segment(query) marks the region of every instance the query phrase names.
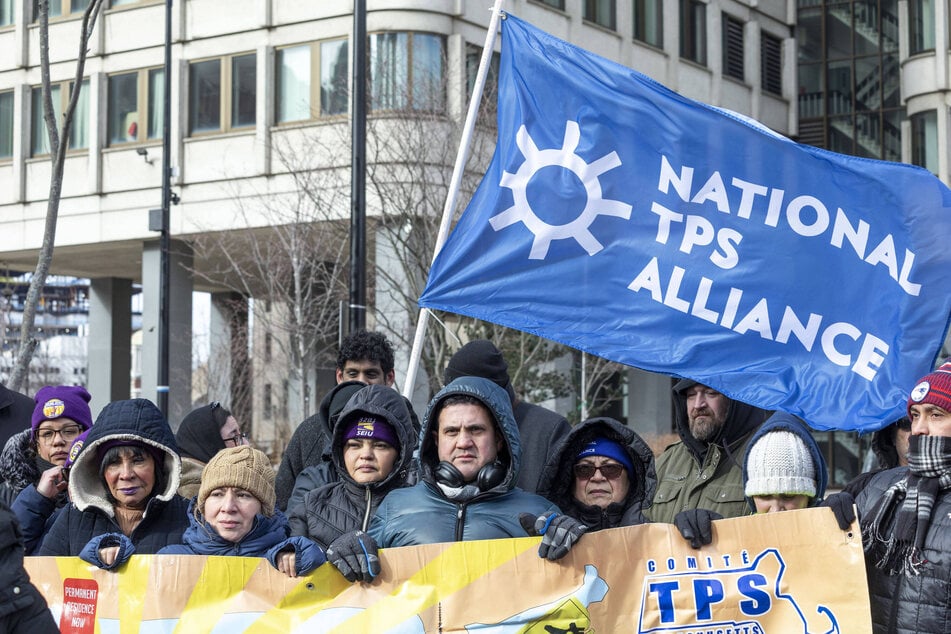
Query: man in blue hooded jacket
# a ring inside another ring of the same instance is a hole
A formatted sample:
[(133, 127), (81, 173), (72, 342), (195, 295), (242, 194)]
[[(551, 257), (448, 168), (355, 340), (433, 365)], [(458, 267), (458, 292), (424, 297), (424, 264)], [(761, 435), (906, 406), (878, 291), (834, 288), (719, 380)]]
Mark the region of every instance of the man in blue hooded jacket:
[(521, 456), (519, 436), (509, 397), (505, 390), (488, 379), (467, 376), (456, 379), (440, 391), (429, 404), (422, 426), (419, 465), (419, 481), (415, 486), (390, 492), (378, 508), (369, 526), (368, 534), (358, 531), (342, 535), (328, 549), (328, 559), (350, 580), (370, 581), (379, 572), (376, 546), (393, 547), (443, 542), (522, 537), (527, 534), (518, 517), (524, 512), (536, 517), (559, 512), (556, 506), (538, 495), (516, 488)]

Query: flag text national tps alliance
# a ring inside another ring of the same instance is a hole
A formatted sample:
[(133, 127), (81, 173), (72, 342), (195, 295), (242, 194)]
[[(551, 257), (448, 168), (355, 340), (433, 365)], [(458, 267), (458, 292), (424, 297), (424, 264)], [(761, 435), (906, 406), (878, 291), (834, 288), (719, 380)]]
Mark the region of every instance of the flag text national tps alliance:
[(951, 193), (935, 176), (918, 167), (842, 155), (795, 143), (737, 115), (684, 98), (641, 74), (559, 40), (510, 15), (503, 21), (497, 147), (485, 177), (433, 265), (419, 306), (463, 314), (533, 333), (630, 366), (695, 379), (734, 398), (769, 409), (781, 409), (800, 416), (819, 429), (876, 429), (902, 415), (909, 390), (932, 367), (951, 315)]

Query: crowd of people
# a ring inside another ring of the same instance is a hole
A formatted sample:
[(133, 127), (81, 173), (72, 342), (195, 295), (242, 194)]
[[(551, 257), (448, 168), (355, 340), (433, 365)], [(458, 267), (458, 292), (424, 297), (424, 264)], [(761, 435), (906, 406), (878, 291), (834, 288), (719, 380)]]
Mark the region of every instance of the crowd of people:
[(239, 418), (217, 401), (191, 411), (174, 431), (158, 408), (147, 399), (114, 400), (93, 421), (89, 393), (80, 386), (45, 386), (30, 399), (0, 387), (0, 552), (5, 578), (0, 594), (16, 589), (12, 602), (0, 602), (0, 625), (12, 632), (56, 631), (42, 598), (23, 571), (23, 555), (77, 556), (102, 569), (119, 570), (133, 554), (187, 554), (263, 557), (288, 577), (303, 575), (328, 562), (352, 582), (370, 583), (381, 572), (378, 549), (441, 542), (541, 535), (539, 557), (560, 560), (589, 532), (652, 522), (673, 524), (694, 549), (712, 542), (717, 519), (822, 506), (830, 507), (842, 531), (857, 526), (863, 538), (874, 632), (948, 632), (951, 610), (951, 363), (946, 363), (911, 387), (906, 416), (876, 433), (873, 443), (880, 463), (827, 498), (828, 466), (805, 421), (786, 413), (760, 410), (687, 378), (673, 385), (672, 396), (678, 440), (657, 455), (633, 429), (610, 417), (591, 418), (571, 427), (563, 416), (518, 398), (501, 351), (489, 340), (474, 340), (459, 348), (445, 367), (444, 384), (419, 419), (409, 401), (395, 390), (394, 349), (382, 334), (363, 330), (345, 338), (337, 358), (336, 385), (323, 399), (316, 414), (299, 424), (277, 467), (242, 434)]

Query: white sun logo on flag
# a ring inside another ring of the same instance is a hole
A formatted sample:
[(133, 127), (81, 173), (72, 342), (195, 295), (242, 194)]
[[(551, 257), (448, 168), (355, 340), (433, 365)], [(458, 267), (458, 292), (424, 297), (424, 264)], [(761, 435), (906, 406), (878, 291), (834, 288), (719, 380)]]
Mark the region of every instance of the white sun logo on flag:
[[(516, 173), (504, 172), (499, 184), (513, 191), (514, 205), (489, 219), (494, 230), (498, 231), (520, 221), (535, 235), (529, 259), (545, 259), (552, 240), (573, 239), (591, 256), (602, 250), (603, 246), (588, 229), (597, 216), (604, 215), (629, 219), (633, 207), (620, 201), (603, 199), (600, 175), (621, 165), (618, 155), (613, 151), (589, 164), (575, 153), (580, 139), (580, 128), (576, 121), (567, 121), (562, 147), (540, 150), (523, 124), (516, 134), (516, 142), (525, 159)], [(572, 221), (564, 224), (554, 225), (545, 222), (534, 213), (528, 200), (527, 188), (532, 177), (540, 170), (547, 167), (560, 167), (571, 171), (582, 183), (586, 196), (586, 204), (581, 213)]]

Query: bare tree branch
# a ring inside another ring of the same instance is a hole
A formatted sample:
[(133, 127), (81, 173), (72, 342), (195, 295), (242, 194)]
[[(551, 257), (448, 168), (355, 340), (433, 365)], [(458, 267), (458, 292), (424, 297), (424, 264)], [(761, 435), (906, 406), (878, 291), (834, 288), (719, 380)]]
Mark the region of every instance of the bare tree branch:
[(29, 367), (36, 345), (33, 334), (37, 308), (52, 260), (65, 163), (74, 114), (81, 93), (89, 40), (94, 29), (103, 0), (92, 0), (83, 14), (75, 77), (68, 103), (63, 115), (62, 129), (58, 128), (52, 101), (52, 88), (50, 74), (49, 43), (49, 0), (39, 0), (40, 53), (44, 120), (46, 124), (52, 166), (43, 239), (37, 262), (24, 303), (17, 360), (11, 378), (11, 388), (19, 391), (27, 378)]

